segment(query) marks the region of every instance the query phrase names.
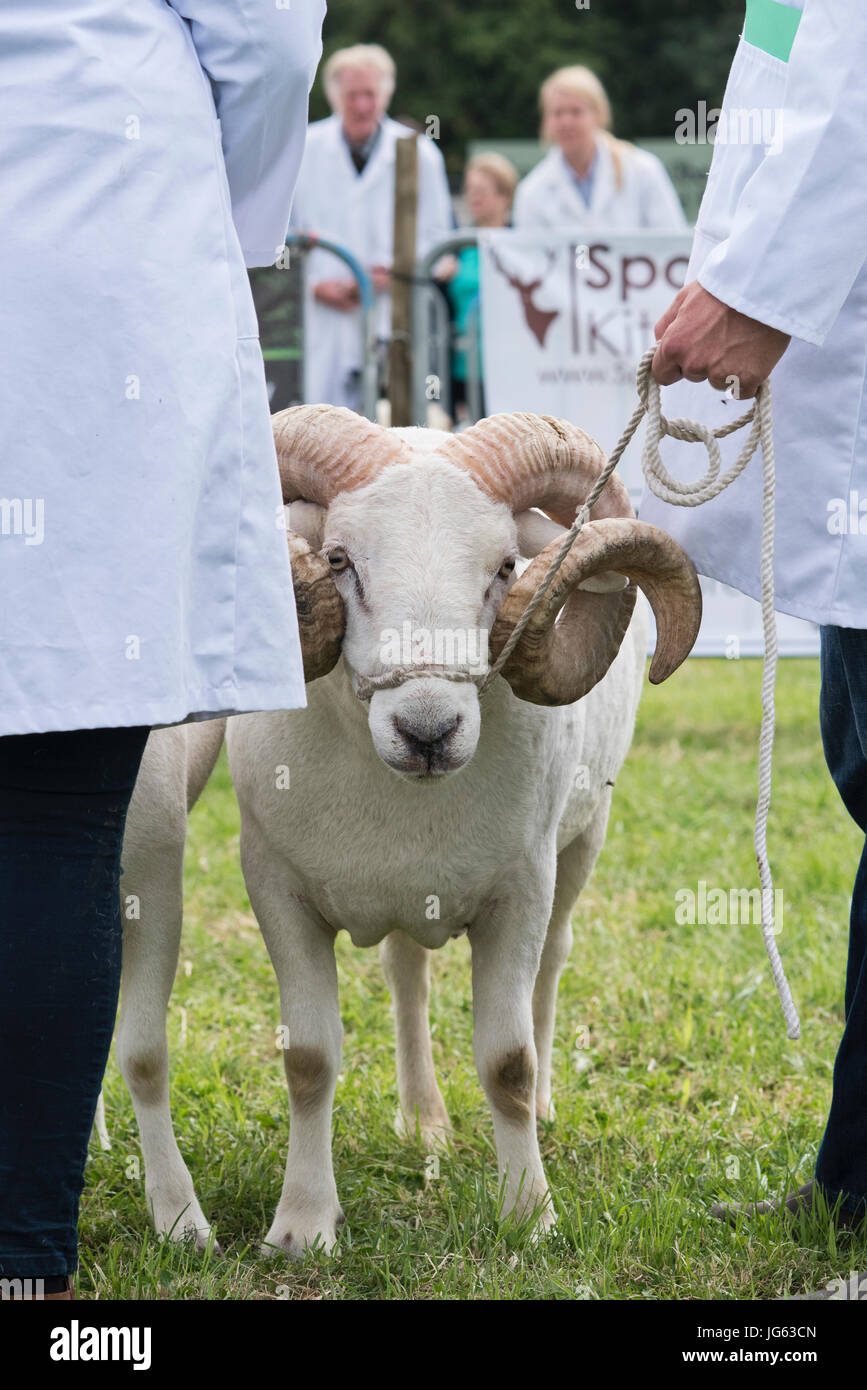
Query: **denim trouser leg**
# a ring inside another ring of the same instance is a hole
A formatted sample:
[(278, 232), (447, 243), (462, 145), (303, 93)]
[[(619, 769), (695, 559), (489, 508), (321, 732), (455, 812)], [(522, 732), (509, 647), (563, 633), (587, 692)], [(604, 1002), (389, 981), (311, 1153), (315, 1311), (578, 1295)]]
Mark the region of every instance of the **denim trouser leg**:
[(122, 931), (119, 897), (120, 856), (125, 820), (148, 730), (143, 728), (118, 728), (0, 737), (0, 1277), (33, 1278), (72, 1274), (77, 1261), (77, 1217), (90, 1131), (114, 1028), (120, 975)]
[[(834, 1067), (832, 1103), (816, 1166), (816, 1179), (832, 1202), (840, 1195), (843, 1206), (858, 1210), (867, 1202), (867, 846), (865, 842), (853, 888), (845, 998), (845, 1026)], [(867, 630), (831, 627), (821, 628), (821, 693), (820, 714), (823, 743), (829, 770), (849, 813), (863, 831), (867, 831)]]

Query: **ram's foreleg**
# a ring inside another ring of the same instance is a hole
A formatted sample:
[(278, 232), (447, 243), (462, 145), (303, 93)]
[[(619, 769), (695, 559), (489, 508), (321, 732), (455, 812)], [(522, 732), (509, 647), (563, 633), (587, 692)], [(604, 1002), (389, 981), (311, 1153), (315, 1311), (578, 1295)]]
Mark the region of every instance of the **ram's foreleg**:
[(479, 1076), (491, 1105), (501, 1185), (505, 1181), (503, 1216), (514, 1211), (521, 1216), (538, 1206), (538, 1231), (553, 1225), (554, 1217), (540, 1155), (536, 1127), (536, 1086), (537, 1062), (533, 1024), (532, 999), (554, 887), (554, 864), (547, 880), (529, 873), (508, 891), (499, 892), (497, 902), (472, 924), (469, 934), (472, 952), (474, 1028), (474, 1053)]
[(611, 801), (611, 790), (607, 787), (595, 815), (587, 828), (558, 854), (555, 896), (533, 995), (534, 1034), (538, 1063), (536, 1090), (536, 1114), (538, 1119), (554, 1119), (554, 1110), (551, 1094), (552, 1055), (559, 978), (568, 958), (573, 938), (571, 917), (576, 901), (588, 880), (604, 843)]
[(262, 1250), (266, 1253), (278, 1250), (297, 1258), (318, 1241), (328, 1253), (333, 1249), (344, 1217), (338, 1199), (332, 1165), (331, 1134), (333, 1096), (341, 1060), (343, 1030), (340, 1016), (334, 944), (335, 934), (318, 913), (303, 900), (281, 861), (265, 844), (253, 851), (242, 830), (242, 861), (250, 898), (278, 978), (281, 1011), (278, 1037), (288, 1084), (290, 1109), (290, 1137), (281, 1198)]

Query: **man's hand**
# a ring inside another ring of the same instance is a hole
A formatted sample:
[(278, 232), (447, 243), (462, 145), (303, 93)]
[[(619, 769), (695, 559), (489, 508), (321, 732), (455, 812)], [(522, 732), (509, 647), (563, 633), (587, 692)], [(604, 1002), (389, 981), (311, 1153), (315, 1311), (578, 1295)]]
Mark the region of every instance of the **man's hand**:
[(435, 265), (432, 272), (433, 278), (442, 283), (447, 283), (457, 274), (459, 267), (459, 262), (457, 256), (450, 254), (445, 254)]
[(391, 271), (390, 267), (382, 265), (372, 265), (370, 272), (375, 292), (384, 292), (390, 290)]
[(785, 351), (790, 341), (789, 336), (729, 307), (701, 287), (697, 280), (683, 287), (654, 328), (658, 344), (652, 363), (652, 373), (659, 385), (669, 385), (681, 379), (696, 381), (709, 380), (712, 387), (721, 391), (731, 388), (735, 398), (751, 399)]
[(360, 296), (356, 280), (350, 279), (335, 279), (318, 282), (314, 287), (314, 296), (317, 301), (344, 312), (349, 311), (357, 307), (360, 301)]

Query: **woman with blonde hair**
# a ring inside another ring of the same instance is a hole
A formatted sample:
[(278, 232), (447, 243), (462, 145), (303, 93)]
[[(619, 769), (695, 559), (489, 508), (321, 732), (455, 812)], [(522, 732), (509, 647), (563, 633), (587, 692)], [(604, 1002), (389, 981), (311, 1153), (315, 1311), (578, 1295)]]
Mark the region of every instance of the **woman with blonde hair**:
[(520, 184), (515, 195), (514, 222), (517, 227), (563, 227), (605, 231), (643, 229), (675, 230), (687, 225), (676, 191), (658, 157), (614, 136), (610, 131), (611, 109), (601, 81), (587, 67), (573, 66), (559, 69), (548, 77), (540, 89), (541, 136), (553, 147)]

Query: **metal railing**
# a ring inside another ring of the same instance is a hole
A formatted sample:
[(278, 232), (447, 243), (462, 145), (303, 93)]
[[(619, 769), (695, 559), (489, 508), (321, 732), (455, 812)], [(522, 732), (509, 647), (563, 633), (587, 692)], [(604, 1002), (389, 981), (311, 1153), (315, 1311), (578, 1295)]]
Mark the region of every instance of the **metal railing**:
[[(318, 236), (292, 233), (287, 236), (286, 244), (290, 252), (294, 249), (300, 251), (302, 259), (302, 277), (306, 295), (306, 259), (312, 250), (324, 250), (338, 257), (351, 272), (359, 287), (362, 343), (362, 364), (360, 388), (361, 413), (371, 420), (376, 419), (376, 405), (378, 394), (378, 357), (375, 318), (375, 301), (372, 279), (353, 255), (339, 244)], [(304, 323), (302, 314), (301, 347), (302, 365), (304, 352)]]
[[(453, 348), (461, 347), (466, 357), (466, 397), (470, 424), (481, 415), (480, 326), (478, 301), (470, 310), (464, 339), (455, 342), (446, 298), (433, 276), (433, 268), (445, 256), (478, 244), (478, 233), (468, 228), (445, 239), (418, 261), (413, 277), (412, 318), (413, 413), (416, 424), (426, 425), (429, 402), (436, 401), (453, 418), (451, 360)], [(336, 242), (311, 234), (291, 233), (285, 238), (289, 255), (299, 254), (303, 305), (307, 292), (307, 262), (310, 252), (323, 249), (343, 262), (358, 285), (362, 360), (360, 388), (360, 412), (371, 420), (376, 419), (381, 354), (376, 329), (376, 300), (372, 279), (352, 253)], [(302, 375), (305, 346), (305, 318), (303, 307), (297, 333), (298, 348), (268, 348), (265, 354), (268, 359), (300, 355)]]

